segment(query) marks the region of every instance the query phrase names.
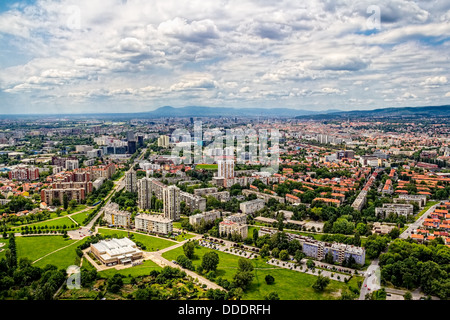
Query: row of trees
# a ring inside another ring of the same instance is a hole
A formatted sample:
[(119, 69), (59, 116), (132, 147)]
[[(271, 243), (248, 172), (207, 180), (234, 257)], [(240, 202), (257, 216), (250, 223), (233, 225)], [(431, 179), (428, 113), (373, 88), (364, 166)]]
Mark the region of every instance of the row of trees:
[(409, 290), (417, 288), (421, 288), (425, 294), (438, 296), (442, 299), (448, 299), (450, 296), (450, 248), (437, 242), (432, 242), (428, 245), (422, 244), (418, 244), (410, 240), (397, 239), (391, 243), (387, 252), (380, 255), (379, 262), (381, 270), (382, 281), (385, 283), (390, 282), (395, 286), (405, 288)]

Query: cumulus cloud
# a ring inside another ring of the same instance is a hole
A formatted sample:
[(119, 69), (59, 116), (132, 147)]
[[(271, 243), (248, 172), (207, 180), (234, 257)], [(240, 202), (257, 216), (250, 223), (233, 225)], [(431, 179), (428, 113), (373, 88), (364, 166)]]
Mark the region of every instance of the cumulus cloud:
[[(91, 110), (93, 104), (101, 111), (121, 111), (121, 103), (143, 109), (165, 105), (180, 106), (194, 104), (242, 107), (262, 106), (267, 107), (280, 106), (300, 108), (328, 109), (330, 104), (343, 108), (358, 108), (402, 106), (412, 100), (415, 104), (448, 103), (448, 58), (450, 26), (448, 22), (450, 3), (444, 0), (414, 2), (407, 0), (356, 1), (352, 0), (282, 1), (278, 2), (245, 0), (208, 1), (136, 0), (131, 1), (111, 0), (109, 5), (89, 0), (62, 0), (57, 2), (43, 1), (18, 3), (0, 10), (0, 37), (3, 45), (0, 54), (0, 113), (27, 109), (21, 107), (28, 103), (36, 112), (69, 110)], [(371, 4), (380, 7), (381, 29), (368, 31), (367, 20), (372, 13), (366, 11)]]
[(185, 19), (177, 17), (176, 18), (161, 23), (158, 27), (158, 31), (165, 35), (176, 38), (180, 40), (194, 42), (201, 42), (206, 41), (210, 39), (214, 39), (219, 37), (219, 31), (218, 29), (212, 20), (208, 19), (197, 21), (193, 21), (189, 22)]
[(432, 77), (426, 78), (424, 82), (421, 83), (421, 85), (423, 85), (427, 87), (437, 87), (441, 85), (445, 85), (447, 82), (447, 77), (445, 76), (435, 76), (437, 77)]

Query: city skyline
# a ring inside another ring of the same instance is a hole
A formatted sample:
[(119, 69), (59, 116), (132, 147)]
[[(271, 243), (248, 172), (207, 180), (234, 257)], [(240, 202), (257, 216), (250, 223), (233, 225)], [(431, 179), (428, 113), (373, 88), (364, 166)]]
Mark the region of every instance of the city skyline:
[(117, 0), (109, 6), (91, 1), (27, 1), (23, 2), (7, 1), (0, 4), (0, 37), (3, 44), (0, 56), (0, 114), (145, 112), (164, 106), (183, 107), (188, 105), (241, 108), (286, 108), (319, 111), (331, 109), (352, 110), (450, 104), (450, 92), (448, 88), (449, 61), (450, 3), (443, 1), (428, 2), (424, 1), (316, 1), (306, 4), (296, 2), (222, 1), (180, 3), (173, 1), (155, 2)]

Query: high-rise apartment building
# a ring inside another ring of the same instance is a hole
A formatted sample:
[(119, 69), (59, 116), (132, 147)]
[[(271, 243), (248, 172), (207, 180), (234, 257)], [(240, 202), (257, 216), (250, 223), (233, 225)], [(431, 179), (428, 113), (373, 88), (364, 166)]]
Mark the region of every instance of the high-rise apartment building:
[(229, 179), (234, 178), (234, 160), (219, 160), (217, 161), (218, 167), (218, 177)]
[(162, 135), (159, 137), (157, 142), (159, 147), (167, 148), (169, 145), (169, 136), (166, 135)]
[(125, 173), (125, 190), (128, 192), (137, 192), (137, 178), (136, 171), (133, 169)]
[(172, 185), (165, 188), (164, 187), (163, 193), (164, 213), (164, 217), (175, 221), (179, 220), (180, 216), (180, 190), (177, 186)]
[(151, 200), (152, 196), (151, 185), (151, 178), (150, 178), (145, 177), (137, 181), (138, 201), (138, 208), (143, 210), (150, 209), (151, 207)]

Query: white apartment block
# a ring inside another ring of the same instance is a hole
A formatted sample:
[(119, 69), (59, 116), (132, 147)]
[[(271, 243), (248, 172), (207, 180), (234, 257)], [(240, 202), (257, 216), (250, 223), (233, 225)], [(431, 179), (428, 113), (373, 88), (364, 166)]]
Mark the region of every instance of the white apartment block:
[(392, 204), (388, 203), (385, 203), (380, 207), (375, 208), (375, 214), (380, 217), (385, 218), (391, 214), (391, 213), (396, 214), (399, 216), (404, 216), (406, 217), (413, 214), (413, 208), (414, 208), (412, 204), (404, 204), (396, 203)]
[(110, 202), (104, 209), (104, 219), (108, 224), (127, 228), (130, 227), (131, 223), (131, 213), (127, 211), (125, 211), (119, 210), (119, 205), (115, 203)]
[(166, 235), (173, 231), (173, 224), (172, 220), (168, 219), (161, 215), (138, 214), (135, 218), (135, 225), (136, 229), (143, 231), (148, 232)]
[(68, 170), (74, 170), (79, 168), (79, 161), (77, 160), (66, 160), (65, 165), (65, 169)]
[(265, 201), (261, 199), (256, 199), (254, 200), (248, 201), (240, 203), (240, 210), (245, 214), (252, 214), (259, 210), (261, 210), (265, 205)]
[(217, 219), (221, 217), (221, 215), (220, 211), (216, 210), (212, 210), (212, 211), (205, 212), (190, 216), (189, 219), (189, 223), (194, 226), (195, 225), (200, 223), (202, 219), (206, 222), (215, 221), (213, 220)]
[(221, 222), (219, 224), (219, 234), (222, 235), (236, 234), (240, 235), (243, 239), (247, 238), (248, 234), (248, 226), (246, 222), (246, 218), (247, 218), (245, 214), (236, 214), (227, 217)]
[(206, 211), (206, 199), (200, 196), (195, 195), (187, 192), (180, 191), (180, 201), (184, 201), (186, 204), (186, 206), (190, 208), (191, 212), (197, 209), (201, 211)]

